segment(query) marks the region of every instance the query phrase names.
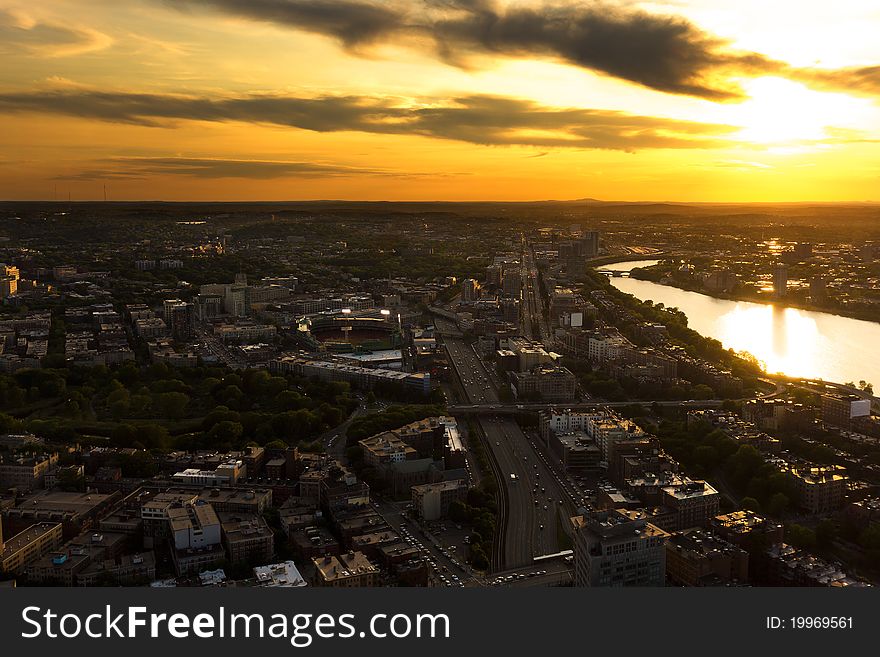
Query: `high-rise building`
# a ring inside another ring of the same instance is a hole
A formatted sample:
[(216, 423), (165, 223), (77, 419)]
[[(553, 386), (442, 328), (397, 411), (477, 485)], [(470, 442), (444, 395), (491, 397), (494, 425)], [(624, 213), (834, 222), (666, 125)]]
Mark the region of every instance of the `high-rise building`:
[(522, 281), (521, 272), (518, 264), (506, 266), (503, 276), (503, 295), (517, 298), (521, 297)]
[(469, 303), (473, 302), (479, 299), (480, 295), (480, 287), (479, 282), (475, 279), (470, 278), (463, 281), (461, 287), (461, 296), (462, 302)]
[(717, 292), (729, 292), (737, 285), (737, 275), (730, 270), (723, 269), (707, 272), (703, 277), (703, 283), (707, 290)]
[(774, 268), (773, 277), (773, 293), (775, 297), (780, 299), (785, 297), (787, 295), (788, 273), (788, 266), (779, 262)]
[(487, 285), (491, 286), (500, 287), (502, 279), (502, 269), (500, 265), (491, 265), (486, 268)]
[(164, 301), (163, 308), (165, 324), (173, 337), (179, 340), (185, 340), (193, 336), (193, 304), (184, 302), (179, 299), (170, 299)]
[(825, 300), (827, 296), (827, 289), (825, 280), (822, 276), (816, 275), (811, 278), (809, 286), (811, 301), (816, 302)]
[(670, 534), (647, 522), (644, 512), (615, 509), (572, 518), (575, 534), (575, 586), (615, 587), (620, 586), (665, 586), (665, 543)]
[(803, 260), (812, 257), (813, 246), (811, 243), (799, 242), (795, 244), (793, 251), (794, 255), (797, 260)]
[(18, 288), (18, 279), (8, 276), (0, 276), (0, 298), (3, 298), (16, 295)]
[(599, 231), (587, 231), (581, 240), (580, 245), (581, 246), (580, 253), (583, 257), (588, 258), (596, 257), (599, 253), (599, 245), (600, 235)]
[(17, 293), (20, 274), (18, 267), (10, 265), (4, 263), (0, 263), (0, 298), (4, 298), (9, 296), (13, 296)]
[(238, 285), (230, 285), (225, 288), (224, 308), (227, 313), (237, 317), (243, 317), (249, 315), (248, 292), (249, 287)]
[(19, 281), (20, 275), (20, 271), (18, 267), (13, 265), (8, 265), (4, 263), (0, 265), (0, 275), (7, 276)]
[(506, 322), (513, 324), (518, 324), (520, 317), (520, 299), (506, 298), (502, 302), (502, 319)]

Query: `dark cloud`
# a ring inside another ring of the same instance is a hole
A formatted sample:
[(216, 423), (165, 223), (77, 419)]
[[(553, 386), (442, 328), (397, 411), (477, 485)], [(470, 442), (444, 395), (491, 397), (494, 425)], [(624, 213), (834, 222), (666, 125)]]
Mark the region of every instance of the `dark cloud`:
[(349, 47), (367, 43), (404, 41), (429, 47), (447, 62), (463, 66), (474, 56), (487, 55), (556, 60), (665, 92), (722, 100), (736, 99), (743, 94), (727, 77), (732, 73), (775, 70), (778, 64), (758, 54), (729, 52), (726, 42), (705, 32), (684, 18), (653, 14), (601, 0), (589, 2), (567, 2), (563, 0), (535, 5), (513, 5), (506, 8), (491, 0), (393, 0), (384, 3), (367, 0), (176, 0), (173, 5), (179, 8), (207, 7), (254, 20), (265, 21), (333, 37)]
[(290, 127), (320, 132), (354, 131), (383, 134), (418, 135), (482, 145), (515, 145), (593, 149), (635, 150), (649, 148), (702, 148), (726, 145), (723, 136), (735, 131), (736, 127), (629, 114), (607, 110), (545, 107), (529, 100), (483, 95), (463, 96), (443, 103), (407, 104), (402, 101), (360, 96), (329, 96), (306, 98), (259, 95), (217, 99), (154, 94), (119, 93), (70, 89), (58, 91), (11, 93), (0, 94), (0, 112), (47, 112), (85, 118), (152, 126), (169, 125), (182, 120), (222, 122), (235, 121)]
[(790, 69), (786, 76), (811, 86), (832, 91), (843, 91), (853, 94), (873, 96), (880, 94), (880, 65), (874, 66), (854, 67), (838, 69), (822, 69), (810, 68)]
[(158, 176), (184, 176), (209, 179), (226, 178), (268, 179), (298, 177), (307, 178), (346, 177), (365, 175), (374, 176), (403, 175), (384, 170), (343, 166), (310, 162), (172, 157), (127, 157), (123, 158), (110, 158), (96, 163), (92, 168), (70, 175), (56, 176), (60, 180), (85, 180), (142, 179)]
[(371, 2), (367, 0), (308, 0), (304, 1), (268, 0), (165, 0), (166, 4), (181, 9), (208, 6), (244, 18), (296, 27), (333, 36), (350, 47), (378, 40), (400, 30), (405, 27), (405, 12), (399, 2)]

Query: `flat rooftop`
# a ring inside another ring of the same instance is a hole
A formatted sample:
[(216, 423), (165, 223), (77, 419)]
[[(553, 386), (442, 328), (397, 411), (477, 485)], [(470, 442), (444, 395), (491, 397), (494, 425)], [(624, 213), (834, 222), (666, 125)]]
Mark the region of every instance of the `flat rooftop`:
[(35, 524), (20, 532), (4, 542), (4, 549), (0, 554), (0, 559), (10, 556), (21, 549), (56, 529), (61, 527), (60, 523), (55, 523), (46, 522)]

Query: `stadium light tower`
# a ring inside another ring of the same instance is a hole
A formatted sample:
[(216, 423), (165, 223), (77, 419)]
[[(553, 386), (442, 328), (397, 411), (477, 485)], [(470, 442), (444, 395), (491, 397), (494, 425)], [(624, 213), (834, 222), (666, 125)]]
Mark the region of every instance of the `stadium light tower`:
[[(352, 326), (349, 322), (349, 324), (343, 325), (341, 329), (345, 336), (345, 341), (350, 344), (350, 333), (352, 330)], [(352, 312), (350, 308), (343, 308), (341, 311), (345, 318), (349, 318)]]

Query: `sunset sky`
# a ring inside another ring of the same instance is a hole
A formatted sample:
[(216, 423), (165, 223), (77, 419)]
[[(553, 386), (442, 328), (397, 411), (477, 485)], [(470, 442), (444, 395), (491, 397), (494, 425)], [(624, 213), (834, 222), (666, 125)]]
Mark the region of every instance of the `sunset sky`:
[(873, 0), (670, 0), (665, 2), (533, 0), (0, 0), (0, 199), (101, 199), (105, 185), (111, 199), (207, 200), (361, 199), (370, 200), (518, 200), (592, 198), (615, 200), (742, 201), (880, 201), (880, 2)]

